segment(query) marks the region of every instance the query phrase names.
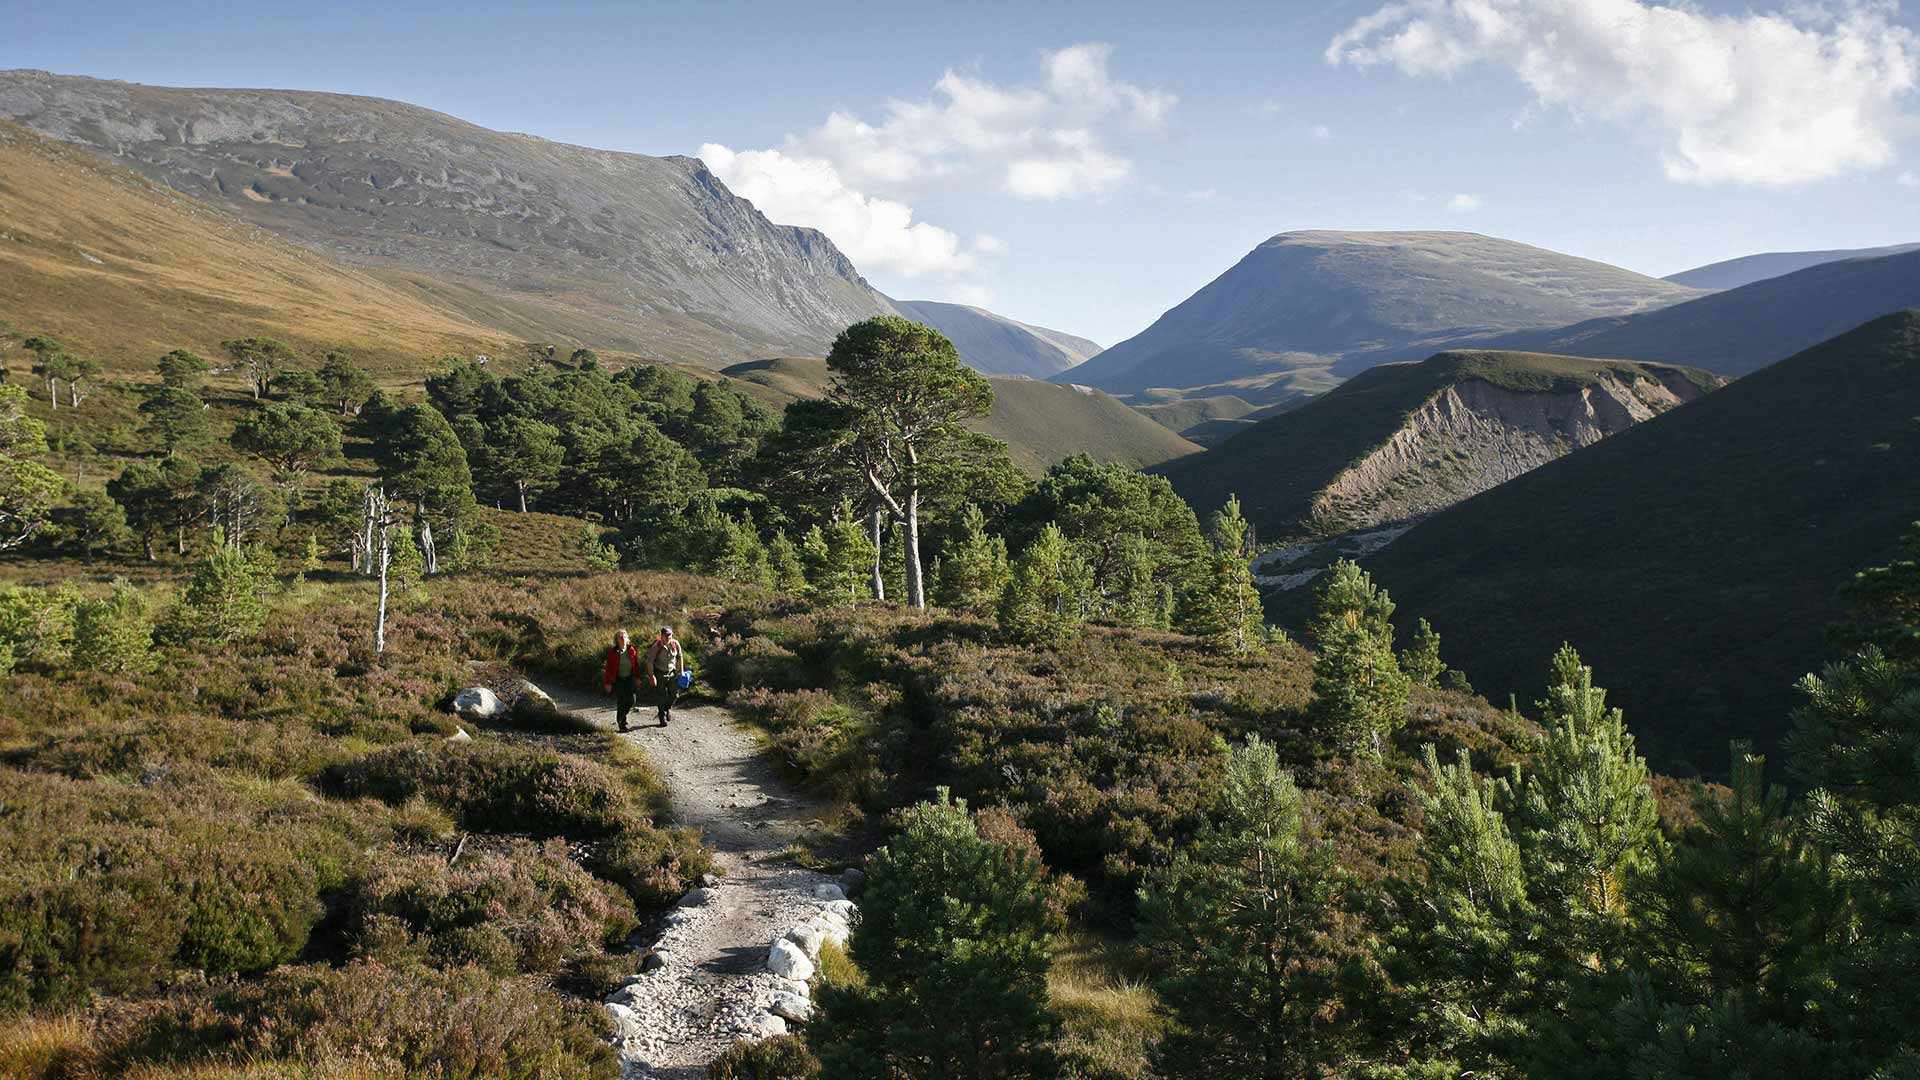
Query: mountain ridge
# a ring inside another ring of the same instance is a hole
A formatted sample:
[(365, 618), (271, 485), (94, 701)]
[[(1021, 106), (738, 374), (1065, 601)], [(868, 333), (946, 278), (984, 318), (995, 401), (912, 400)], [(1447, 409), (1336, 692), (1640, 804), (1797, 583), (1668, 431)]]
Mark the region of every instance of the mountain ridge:
[(1046, 378), (1068, 370), (1102, 350), (1098, 343), (1059, 331), (1024, 323), (976, 306), (932, 301), (892, 301), (908, 317), (937, 329), (954, 343), (962, 358), (978, 369), (993, 374)]
[(1720, 290), (1735, 288), (1827, 263), (1862, 258), (1876, 258), (1920, 249), (1920, 242), (1871, 248), (1757, 253), (1708, 264), (1667, 276), (1663, 280), (1693, 287)]
[(1699, 292), (1611, 266), (1511, 241), (1465, 232), (1368, 232), (1300, 231), (1272, 236), (1137, 336), (1104, 351), (1074, 370), (1072, 380), (1130, 395), (1161, 387), (1185, 391), (1185, 396), (1235, 395), (1255, 404), (1271, 404), (1329, 389), (1342, 378), (1379, 363), (1418, 358), (1448, 346), (1507, 331), (1565, 325), (1564, 317), (1635, 312), (1697, 296)]
[[(475, 287), (535, 310), (557, 338), (714, 366), (775, 352), (823, 352), (835, 333), (853, 320), (896, 311), (822, 233), (774, 224), (690, 156), (656, 157), (580, 147), (532, 136), (496, 132), (429, 109), (384, 99), (308, 91), (169, 88), (21, 71), (0, 72), (0, 114), (64, 141), (80, 144), (307, 247), (381, 271), (425, 275), (453, 289)], [(487, 301), (475, 298), (468, 317), (483, 314)]]

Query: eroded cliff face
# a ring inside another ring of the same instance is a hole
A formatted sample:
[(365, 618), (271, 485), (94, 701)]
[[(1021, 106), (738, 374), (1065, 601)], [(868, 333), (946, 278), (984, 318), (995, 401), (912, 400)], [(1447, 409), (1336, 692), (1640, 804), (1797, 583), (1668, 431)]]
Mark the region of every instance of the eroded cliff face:
[(1383, 444), (1341, 472), (1314, 500), (1309, 518), (1315, 533), (1334, 534), (1376, 529), (1434, 513), (1706, 393), (1679, 371), (1652, 370), (1643, 378), (1609, 374), (1576, 390), (1524, 393), (1472, 378), (1438, 391)]

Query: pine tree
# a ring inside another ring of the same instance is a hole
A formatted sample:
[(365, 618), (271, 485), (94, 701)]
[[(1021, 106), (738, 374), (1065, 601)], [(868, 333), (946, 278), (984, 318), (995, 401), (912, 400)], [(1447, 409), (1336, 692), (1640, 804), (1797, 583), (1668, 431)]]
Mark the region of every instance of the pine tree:
[(1615, 923), (1624, 913), (1624, 887), (1628, 876), (1650, 865), (1662, 845), (1648, 768), (1637, 752), (1621, 711), (1605, 705), (1605, 691), (1592, 685), (1592, 673), (1570, 646), (1564, 645), (1554, 659), (1552, 681), (1541, 709), (1549, 734), (1526, 779), (1520, 798), (1530, 877), (1543, 892), (1542, 907), (1570, 913), (1575, 932), (1593, 946), (1601, 924)]
[(1213, 516), (1209, 531), (1210, 553), (1207, 579), (1193, 603), (1187, 629), (1209, 640), (1218, 650), (1235, 654), (1247, 652), (1264, 642), (1262, 605), (1251, 571), (1251, 527), (1242, 514), (1237, 497), (1230, 497), (1224, 507)]
[(1790, 816), (1786, 792), (1765, 785), (1764, 760), (1735, 742), (1730, 792), (1696, 789), (1694, 804), (1699, 821), (1682, 832), (1672, 852), (1653, 872), (1630, 880), (1630, 896), (1637, 920), (1630, 962), (1640, 988), (1626, 1007), (1607, 999), (1596, 1015), (1574, 1017), (1575, 1022), (1598, 1032), (1603, 1051), (1624, 1076), (1723, 1077), (1726, 1062), (1763, 1061), (1772, 1076), (1818, 1077), (1838, 1063), (1824, 1020), (1809, 1006), (1827, 987), (1829, 966), (1851, 934), (1851, 917), (1825, 854), (1815, 851)]
[(198, 396), (198, 390), (211, 367), (204, 358), (188, 350), (175, 349), (162, 356), (156, 363), (156, 368), (165, 386), (193, 392)]
[(1028, 644), (1069, 639), (1078, 634), (1085, 618), (1085, 602), (1092, 583), (1086, 566), (1058, 528), (1049, 524), (1014, 562), (998, 608), (998, 626), (1007, 637)]
[(602, 540), (602, 528), (590, 523), (582, 525), (577, 541), (578, 549), (592, 571), (600, 573), (612, 572), (619, 568), (620, 558), (617, 547)]
[(823, 528), (816, 527), (808, 532), (803, 553), (810, 586), (816, 596), (830, 602), (854, 602), (870, 596), (869, 574), (876, 553), (862, 521), (854, 517), (851, 506), (843, 500), (836, 516)]
[(807, 590), (807, 581), (799, 550), (783, 531), (777, 531), (767, 546), (767, 554), (772, 586), (784, 594), (791, 596), (802, 596)]
[(1425, 618), (1420, 618), (1407, 646), (1399, 655), (1399, 664), (1413, 685), (1429, 688), (1436, 688), (1447, 668), (1440, 656), (1440, 637)]
[(1393, 653), (1391, 618), (1394, 606), (1385, 590), (1378, 589), (1356, 563), (1342, 559), (1331, 568), (1317, 591), (1317, 608), (1311, 631), (1317, 653), (1314, 668), (1314, 715), (1322, 731), (1341, 751), (1380, 756), (1387, 737), (1404, 723), (1408, 683)]
[(1308, 837), (1302, 797), (1274, 750), (1255, 736), (1228, 757), (1219, 813), (1166, 867), (1152, 873), (1141, 895), (1143, 941), (1157, 961), (1159, 999), (1173, 1023), (1158, 1048), (1161, 1074), (1171, 1077), (1243, 1077), (1279, 1080), (1322, 1075), (1340, 1058), (1349, 1033), (1334, 981), (1339, 959), (1330, 952), (1330, 940), (1347, 883), (1329, 844)]
[(425, 577), (425, 561), (423, 553), (415, 537), (415, 530), (397, 524), (391, 531), (391, 559), (388, 570), (388, 580), (393, 591), (406, 595), (419, 588)]
[(181, 450), (194, 448), (207, 441), (209, 430), (205, 405), (199, 394), (191, 389), (162, 384), (149, 390), (139, 407), (139, 411), (145, 420), (140, 432), (154, 440), (171, 457)]
[(1529, 947), (1535, 922), (1518, 845), (1501, 810), (1504, 786), (1476, 775), (1464, 750), (1453, 764), (1442, 764), (1433, 745), (1423, 747), (1426, 783), (1413, 785), (1424, 823), (1418, 849), (1425, 875), (1393, 879), (1387, 887), (1399, 914), (1378, 946), (1377, 958), (1396, 989), (1391, 1009), (1408, 1045), (1405, 1068), (1379, 1072), (1380, 1080), (1411, 1080), (1432, 1076), (1509, 1076), (1506, 1065), (1529, 1031), (1532, 957)]
[(171, 617), (171, 633), (180, 639), (225, 643), (253, 636), (262, 627), (269, 613), (266, 597), (273, 584), (271, 567), (259, 565), (245, 549), (228, 544), (222, 535), (199, 565)]
[(1852, 902), (1856, 925), (1852, 947), (1835, 959), (1832, 988), (1820, 997), (1821, 1012), (1835, 1023), (1833, 1075), (1920, 1076), (1920, 996), (1906, 991), (1920, 967), (1920, 792), (1920, 664), (1898, 661), (1870, 645), (1861, 654), (1801, 680), (1802, 702), (1788, 746), (1794, 778), (1812, 788), (1806, 825), (1819, 848), (1831, 853)]
[(72, 657), (76, 667), (112, 674), (131, 675), (145, 674), (154, 668), (153, 640), (154, 621), (151, 603), (143, 592), (124, 579), (115, 579), (107, 597), (80, 602), (75, 611)]
[(819, 995), (823, 1015), (809, 1030), (809, 1041), (821, 1058), (824, 1075), (841, 1080), (1011, 1080), (1057, 1076), (1058, 1064), (1049, 1045), (1059, 1027), (1048, 1001), (1049, 938), (1054, 926), (1043, 869), (1027, 852), (985, 838), (965, 807), (941, 789), (936, 799), (903, 812), (900, 832), (870, 860), (859, 922), (851, 940), (851, 956), (868, 979), (864, 988), (824, 987)]
[(985, 515), (977, 505), (969, 504), (961, 512), (957, 532), (947, 545), (936, 577), (935, 598), (943, 606), (974, 614), (985, 614), (994, 610), (1011, 576), (1006, 541), (987, 532)]

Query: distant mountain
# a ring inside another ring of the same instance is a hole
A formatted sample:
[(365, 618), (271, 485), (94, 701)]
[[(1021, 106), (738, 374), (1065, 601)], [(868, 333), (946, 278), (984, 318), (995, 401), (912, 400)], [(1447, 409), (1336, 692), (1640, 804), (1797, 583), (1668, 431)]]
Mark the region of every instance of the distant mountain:
[(1138, 335), (1099, 354), (1074, 371), (1070, 379), (1123, 395), (1170, 387), (1189, 396), (1237, 395), (1253, 403), (1271, 403), (1328, 389), (1341, 378), (1382, 362), (1420, 358), (1447, 343), (1499, 332), (1554, 326), (1602, 315), (1625, 315), (1699, 296), (1696, 291), (1615, 267), (1504, 240), (1460, 232), (1295, 232), (1276, 235)]
[(954, 343), (964, 361), (988, 374), (1017, 375), (1043, 379), (1069, 369), (1102, 350), (1100, 345), (1086, 339), (1023, 323), (977, 307), (929, 301), (895, 301), (893, 305), (908, 317), (942, 332)]
[(825, 236), (814, 230), (774, 225), (694, 159), (609, 152), (488, 130), (423, 108), (379, 99), (294, 91), (161, 88), (27, 71), (0, 72), (0, 113), (43, 133), (96, 150), (182, 192), (209, 201), (286, 238), (375, 270), (478, 322), (526, 338), (568, 341), (717, 366), (771, 353), (824, 353), (834, 334), (859, 318), (895, 311)]
[(1881, 318), (1431, 517), (1365, 562), (1408, 620), (1427, 616), (1444, 638), (1443, 652), (1492, 700), (1535, 699), (1551, 653), (1563, 640), (1576, 646), (1658, 757), (1723, 769), (1730, 736), (1773, 742), (1786, 728), (1794, 679), (1830, 658), (1821, 631), (1840, 614), (1835, 590), (1856, 571), (1894, 556), (1901, 534), (1920, 509), (1920, 310)]
[[(989, 376), (996, 398), (991, 415), (971, 426), (1008, 443), (1013, 460), (1029, 470), (1040, 471), (1075, 453), (1086, 453), (1101, 461), (1144, 467), (1199, 452), (1201, 448), (1152, 421), (1107, 394), (1084, 387), (1052, 384), (1025, 378)], [(824, 359), (782, 358), (743, 363), (723, 370), (722, 374), (776, 409), (793, 400), (821, 396), (829, 381)]]
[(1234, 395), (1214, 395), (1204, 397), (1180, 398), (1164, 401), (1143, 401), (1137, 398), (1131, 403), (1136, 409), (1162, 425), (1202, 445), (1214, 445), (1251, 424), (1250, 415), (1258, 411), (1258, 407)]
[(52, 140), (9, 122), (0, 121), (0, 315), (22, 333), (49, 333), (116, 372), (150, 374), (154, 361), (166, 351), (184, 346), (215, 357), (223, 337), (275, 336), (307, 352), (342, 348), (378, 373), (414, 375), (436, 356), (495, 352), (508, 338), (410, 291), (286, 241), (81, 149)]
[(1492, 338), (1487, 346), (1584, 355), (1614, 356), (1695, 366), (1726, 375), (1739, 376), (1757, 370), (1879, 316), (1920, 305), (1920, 249), (1897, 255), (1827, 263), (1659, 310), (1626, 317), (1593, 320), (1554, 330), (1516, 333)]
[(1873, 258), (1920, 250), (1920, 244), (1904, 244), (1866, 249), (1761, 253), (1710, 264), (1668, 276), (1662, 280), (1701, 289), (1727, 290), (1827, 263), (1860, 258)]
[(1296, 540), (1385, 528), (1430, 514), (1706, 393), (1721, 381), (1711, 375), (1668, 366), (1504, 352), (1453, 351), (1418, 362), (1379, 365), (1299, 407), (1253, 424), (1204, 455), (1178, 460), (1158, 468), (1203, 517), (1235, 494), (1263, 540)]

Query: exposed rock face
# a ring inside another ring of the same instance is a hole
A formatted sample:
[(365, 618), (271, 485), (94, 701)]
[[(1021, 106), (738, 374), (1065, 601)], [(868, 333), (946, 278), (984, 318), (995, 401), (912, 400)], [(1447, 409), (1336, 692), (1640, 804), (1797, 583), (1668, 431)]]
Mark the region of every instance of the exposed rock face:
[(1609, 373), (1590, 385), (1555, 393), (1520, 392), (1474, 378), (1443, 388), (1406, 419), (1386, 442), (1345, 469), (1314, 497), (1309, 517), (1316, 531), (1341, 532), (1379, 528), (1436, 512), (1692, 399), (1705, 392), (1675, 369), (1648, 369), (1652, 377), (1627, 381)]
[(599, 150), (488, 130), (426, 109), (378, 99), (293, 91), (173, 89), (25, 71), (0, 72), (0, 113), (48, 135), (95, 149), (185, 193), (218, 203), (249, 221), (339, 258), (432, 279), (412, 282), (438, 304), (522, 338), (574, 340), (718, 366), (748, 358), (784, 353), (823, 354), (834, 333), (860, 318), (895, 310), (818, 231), (773, 224), (693, 158), (648, 156)]

